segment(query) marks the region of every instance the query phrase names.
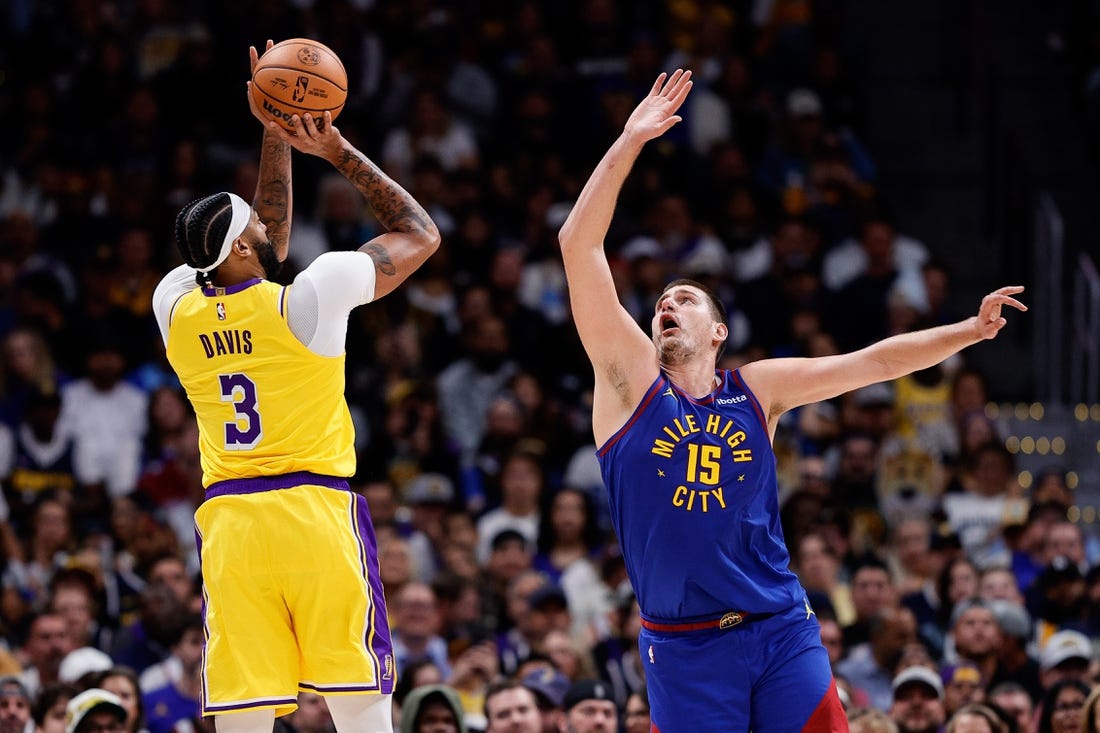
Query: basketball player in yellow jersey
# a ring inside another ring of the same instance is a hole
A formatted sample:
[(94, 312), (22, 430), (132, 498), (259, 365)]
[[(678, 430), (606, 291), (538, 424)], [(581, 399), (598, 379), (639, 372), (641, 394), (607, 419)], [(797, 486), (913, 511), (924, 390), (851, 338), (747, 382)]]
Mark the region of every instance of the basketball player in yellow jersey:
[[(202, 670), (203, 714), (215, 716), (218, 733), (271, 733), (275, 717), (294, 711), (300, 689), (324, 695), (339, 733), (391, 733), (391, 702), (395, 671), (373, 531), (364, 498), (349, 490), (347, 479), (354, 471), (353, 429), (344, 397), (344, 342), (349, 311), (391, 292), (439, 247), (439, 232), (422, 206), (340, 135), (327, 112), (322, 126), (308, 116), (294, 119), (294, 137), (261, 116), (248, 95), (253, 114), (265, 124), (258, 186), (251, 206), (233, 193), (217, 193), (185, 206), (176, 219), (176, 242), (185, 263), (168, 274), (156, 288), (153, 305), (170, 360), (197, 414), (206, 500), (195, 513), (204, 585), (206, 642)], [(291, 217), (291, 148), (329, 160), (364, 196), (388, 231), (352, 252), (325, 252), (285, 287), (268, 282), (287, 255)]]

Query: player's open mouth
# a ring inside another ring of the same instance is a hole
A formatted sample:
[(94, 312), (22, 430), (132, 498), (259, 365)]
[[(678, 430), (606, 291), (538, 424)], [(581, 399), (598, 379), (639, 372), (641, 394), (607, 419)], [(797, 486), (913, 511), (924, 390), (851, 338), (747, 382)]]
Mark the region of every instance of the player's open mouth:
[(665, 316), (660, 319), (661, 334), (679, 328), (677, 323), (671, 316)]

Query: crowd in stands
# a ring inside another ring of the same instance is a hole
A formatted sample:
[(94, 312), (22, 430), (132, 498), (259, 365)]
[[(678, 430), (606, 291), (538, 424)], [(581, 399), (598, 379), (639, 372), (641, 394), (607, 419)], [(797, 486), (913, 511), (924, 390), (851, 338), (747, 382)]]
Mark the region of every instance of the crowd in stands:
[[(342, 56), (352, 87), (337, 127), (422, 202), (444, 234), (440, 251), (397, 292), (352, 314), (347, 341), (347, 397), (356, 426), (359, 468), (352, 485), (370, 504), (395, 642), (401, 731), (502, 730), (649, 731), (638, 612), (610, 526), (590, 425), (591, 372), (570, 317), (556, 234), (587, 174), (661, 69), (691, 68), (696, 85), (679, 125), (644, 152), (626, 186), (606, 245), (624, 305), (645, 325), (662, 285), (678, 275), (699, 279), (719, 293), (732, 315), (725, 369), (765, 356), (820, 356), (853, 349), (894, 333), (960, 320), (949, 273), (924, 244), (897, 232), (860, 135), (863, 117), (840, 34), (844, 0), (457, 0), (9, 1), (0, 14), (0, 358), (0, 559), (0, 731), (65, 731), (65, 707), (74, 699), (137, 733), (213, 731), (197, 712), (204, 625), (192, 513), (203, 497), (194, 416), (169, 366), (151, 312), (151, 290), (176, 260), (171, 221), (185, 203), (222, 189), (253, 199), (261, 130), (245, 105), (249, 45), (303, 36), (321, 40)], [(1022, 486), (1001, 424), (987, 414), (987, 378), (964, 355), (942, 365), (787, 414), (776, 435), (783, 527), (794, 567), (809, 592), (854, 731), (1067, 733), (1100, 727), (1100, 541), (1071, 520), (1070, 466), (1055, 466)], [(320, 252), (355, 248), (380, 231), (360, 195), (339, 175), (304, 156), (294, 158), (294, 214), (287, 282)], [(322, 699), (303, 692), (298, 711), (277, 723), (285, 733), (332, 730)]]

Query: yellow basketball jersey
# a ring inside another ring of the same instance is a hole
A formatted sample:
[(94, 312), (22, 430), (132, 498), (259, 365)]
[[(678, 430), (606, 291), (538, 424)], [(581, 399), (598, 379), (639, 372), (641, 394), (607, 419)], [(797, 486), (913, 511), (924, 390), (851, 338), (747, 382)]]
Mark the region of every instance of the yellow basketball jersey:
[(333, 476), (351, 476), (355, 471), (354, 432), (344, 395), (344, 358), (315, 355), (292, 334), (285, 318), (286, 288), (266, 281), (254, 280), (228, 288), (194, 289), (179, 298), (171, 313), (166, 352), (197, 414), (204, 487), (223, 480), (276, 475), (304, 471)]

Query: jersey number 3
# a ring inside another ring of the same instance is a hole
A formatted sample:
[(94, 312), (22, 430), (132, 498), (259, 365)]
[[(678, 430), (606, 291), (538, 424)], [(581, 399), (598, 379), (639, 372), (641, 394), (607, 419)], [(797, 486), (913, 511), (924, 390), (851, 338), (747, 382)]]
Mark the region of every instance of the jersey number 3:
[(225, 433), (225, 449), (232, 451), (252, 450), (259, 443), (263, 436), (261, 421), (259, 412), (256, 385), (248, 376), (242, 373), (219, 375), (222, 402), (232, 402), (236, 419), (224, 423)]

